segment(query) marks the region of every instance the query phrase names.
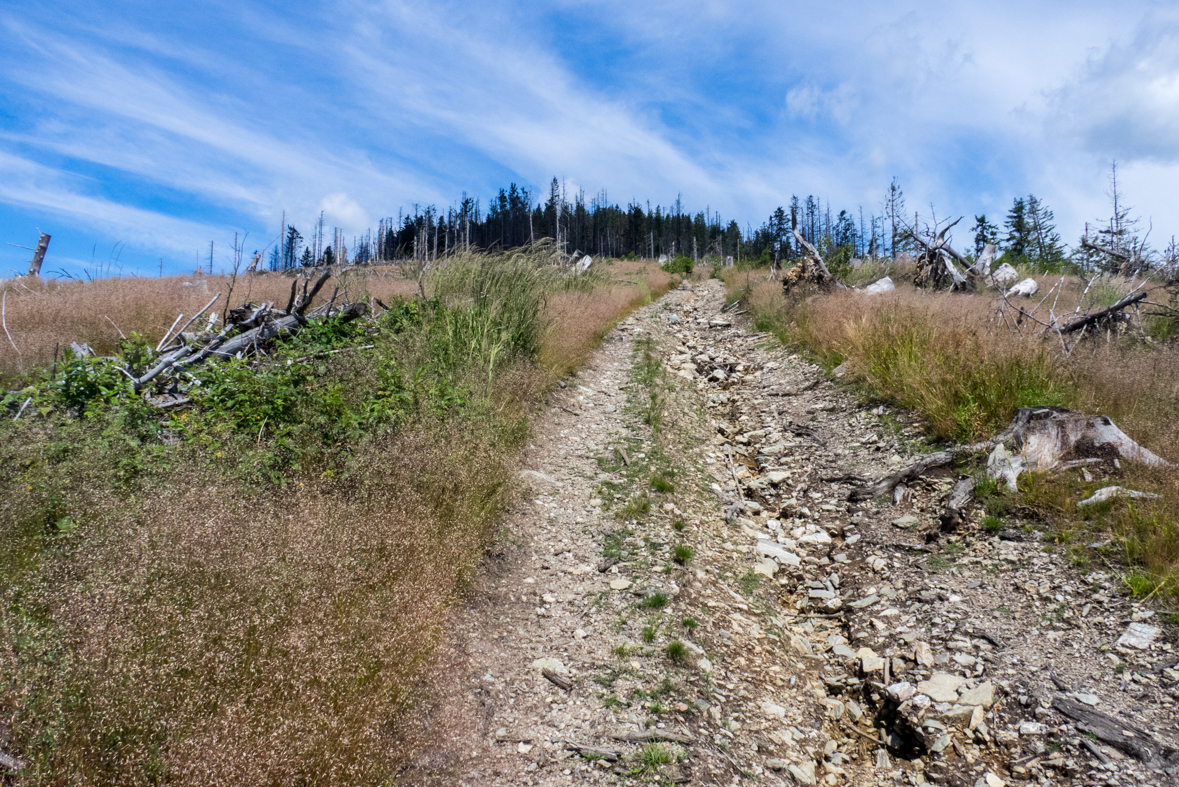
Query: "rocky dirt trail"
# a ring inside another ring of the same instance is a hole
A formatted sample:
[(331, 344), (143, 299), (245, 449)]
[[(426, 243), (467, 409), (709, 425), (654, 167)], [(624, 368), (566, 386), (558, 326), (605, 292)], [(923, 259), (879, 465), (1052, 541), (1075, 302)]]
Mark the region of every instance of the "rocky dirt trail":
[(921, 482), (889, 499), (848, 503), (850, 490), (900, 467), (922, 448), (912, 417), (861, 403), (814, 367), (725, 311), (723, 286), (714, 280), (686, 284), (619, 324), (583, 371), (553, 393), (525, 456), (527, 494), (509, 516), (498, 548), (455, 617), (443, 656), (445, 675), (423, 720), (435, 740), (400, 777), (404, 783), (486, 785), (642, 784), (770, 784), (1127, 785), (1176, 783), (1179, 656), (1174, 630), (1127, 600), (1113, 572), (1082, 574), (1032, 531), (982, 531), (977, 511), (951, 537), (929, 538), (954, 477)]

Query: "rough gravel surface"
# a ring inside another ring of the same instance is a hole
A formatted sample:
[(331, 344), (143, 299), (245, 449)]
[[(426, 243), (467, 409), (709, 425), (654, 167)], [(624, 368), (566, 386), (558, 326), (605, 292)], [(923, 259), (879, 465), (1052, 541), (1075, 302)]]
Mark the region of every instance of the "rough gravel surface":
[[(986, 532), (975, 510), (953, 534), (938, 533), (938, 515), (955, 477), (926, 479), (892, 498), (848, 503), (851, 489), (896, 470), (924, 449), (913, 417), (860, 401), (848, 388), (726, 311), (720, 281), (689, 282), (620, 323), (585, 368), (552, 393), (524, 459), (523, 494), (484, 570), (455, 615), (424, 722), (436, 734), (400, 779), (407, 784), (559, 785), (587, 783), (796, 784), (1103, 785), (1174, 784), (1177, 770), (1179, 650), (1174, 629), (1124, 596), (1114, 571), (1081, 573), (1030, 527)], [(1089, 711), (1113, 725), (1100, 732)]]

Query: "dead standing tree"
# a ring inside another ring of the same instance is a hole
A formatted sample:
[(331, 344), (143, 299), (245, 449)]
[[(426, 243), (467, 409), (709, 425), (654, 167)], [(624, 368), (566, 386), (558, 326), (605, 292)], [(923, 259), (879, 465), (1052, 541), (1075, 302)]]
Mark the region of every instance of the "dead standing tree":
[(914, 275), (914, 282), (917, 287), (971, 292), (975, 290), (974, 282), (953, 264), (955, 259), (970, 271), (970, 263), (951, 247), (948, 235), (951, 228), (961, 221), (961, 217), (939, 231), (936, 225), (931, 229), (927, 229), (924, 234), (915, 227), (907, 229), (907, 235), (920, 247)]
[(783, 275), (783, 288), (788, 293), (805, 281), (822, 288), (837, 287), (846, 290), (846, 286), (830, 273), (816, 248), (801, 235), (795, 227), (793, 234), (800, 247), (805, 249), (806, 253), (798, 263)]

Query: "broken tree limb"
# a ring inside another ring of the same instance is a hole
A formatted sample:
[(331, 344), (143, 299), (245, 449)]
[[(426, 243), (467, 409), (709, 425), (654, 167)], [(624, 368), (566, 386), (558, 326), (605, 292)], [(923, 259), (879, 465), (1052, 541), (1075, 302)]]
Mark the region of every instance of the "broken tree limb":
[(635, 743), (644, 742), (654, 742), (659, 741), (686, 744), (694, 742), (693, 738), (689, 735), (663, 729), (649, 729), (617, 733), (610, 735), (611, 739), (619, 741)]
[(609, 762), (617, 762), (621, 756), (620, 752), (604, 748), (589, 745), (570, 740), (563, 742), (566, 749), (574, 751), (583, 756), (588, 755), (592, 757), (603, 759)]
[(974, 497), (975, 479), (972, 475), (961, 479), (955, 484), (945, 507), (939, 516), (940, 526), (941, 531), (948, 533), (954, 532), (964, 519), (966, 511)]
[(220, 357), (231, 357), (255, 343), (267, 340), (276, 336), (285, 331), (294, 332), (303, 321), (299, 315), (289, 315), (275, 320), (267, 320), (261, 325), (256, 328), (246, 331), (214, 347), (204, 356), (194, 360), (190, 363), (197, 363), (209, 354), (214, 354)]
[(1063, 715), (1076, 722), (1079, 731), (1090, 733), (1108, 745), (1145, 763), (1155, 763), (1171, 752), (1176, 751), (1176, 746), (1158, 739), (1143, 726), (1124, 718), (1118, 718), (1105, 714), (1077, 701), (1059, 695), (1053, 699), (1052, 707)]
[(314, 298), (326, 283), (331, 275), (330, 271), (325, 271), (319, 278), (311, 289), (310, 293), (306, 293), (306, 286), (305, 293), (300, 299), (299, 303), (295, 308), (293, 313), (302, 317), (303, 314), (310, 305)]
[(897, 472), (882, 479), (871, 486), (854, 489), (848, 495), (848, 501), (859, 501), (889, 495), (897, 485), (920, 478), (932, 470), (943, 467), (952, 463), (962, 456), (983, 451), (993, 446), (993, 443), (987, 442), (943, 450), (925, 456), (917, 462)]
[(1143, 291), (1120, 300), (1112, 306), (1070, 322), (1060, 329), (1061, 333), (1071, 333), (1086, 327), (1141, 301), (1145, 300), (1147, 293)]
[[(182, 337), (185, 330), (211, 307), (220, 297), (220, 292), (218, 292), (202, 309), (191, 318), (185, 324), (176, 335), (176, 338)], [(167, 346), (165, 345), (165, 350)]]
[(563, 676), (548, 668), (542, 668), (542, 675), (549, 681), (564, 691), (569, 692), (573, 689), (573, 681)]
[(176, 350), (164, 356), (158, 364), (139, 378), (133, 380), (133, 384), (136, 391), (140, 390), (142, 386), (150, 382), (167, 369), (175, 364), (185, 356), (191, 352), (191, 348), (183, 346)]

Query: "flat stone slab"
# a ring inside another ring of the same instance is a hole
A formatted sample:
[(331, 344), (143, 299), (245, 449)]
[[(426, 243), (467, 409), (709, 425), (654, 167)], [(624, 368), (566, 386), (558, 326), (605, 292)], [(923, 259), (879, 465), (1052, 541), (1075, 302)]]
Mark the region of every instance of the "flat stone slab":
[(1148, 649), (1161, 632), (1158, 627), (1138, 622), (1130, 624), (1127, 629), (1115, 644), (1119, 647), (1133, 647), (1139, 649)]
[(989, 708), (994, 702), (994, 690), (993, 685), (989, 680), (980, 684), (975, 689), (968, 689), (961, 692), (957, 701), (963, 705), (970, 705), (983, 706)]
[(934, 673), (929, 680), (919, 682), (917, 688), (918, 692), (925, 694), (937, 702), (958, 702), (958, 690), (965, 684), (965, 678), (947, 673)]
[(778, 543), (765, 539), (759, 539), (757, 543), (757, 548), (758, 554), (775, 559), (782, 564), (794, 566), (801, 566), (801, 558), (796, 554), (786, 549)]

